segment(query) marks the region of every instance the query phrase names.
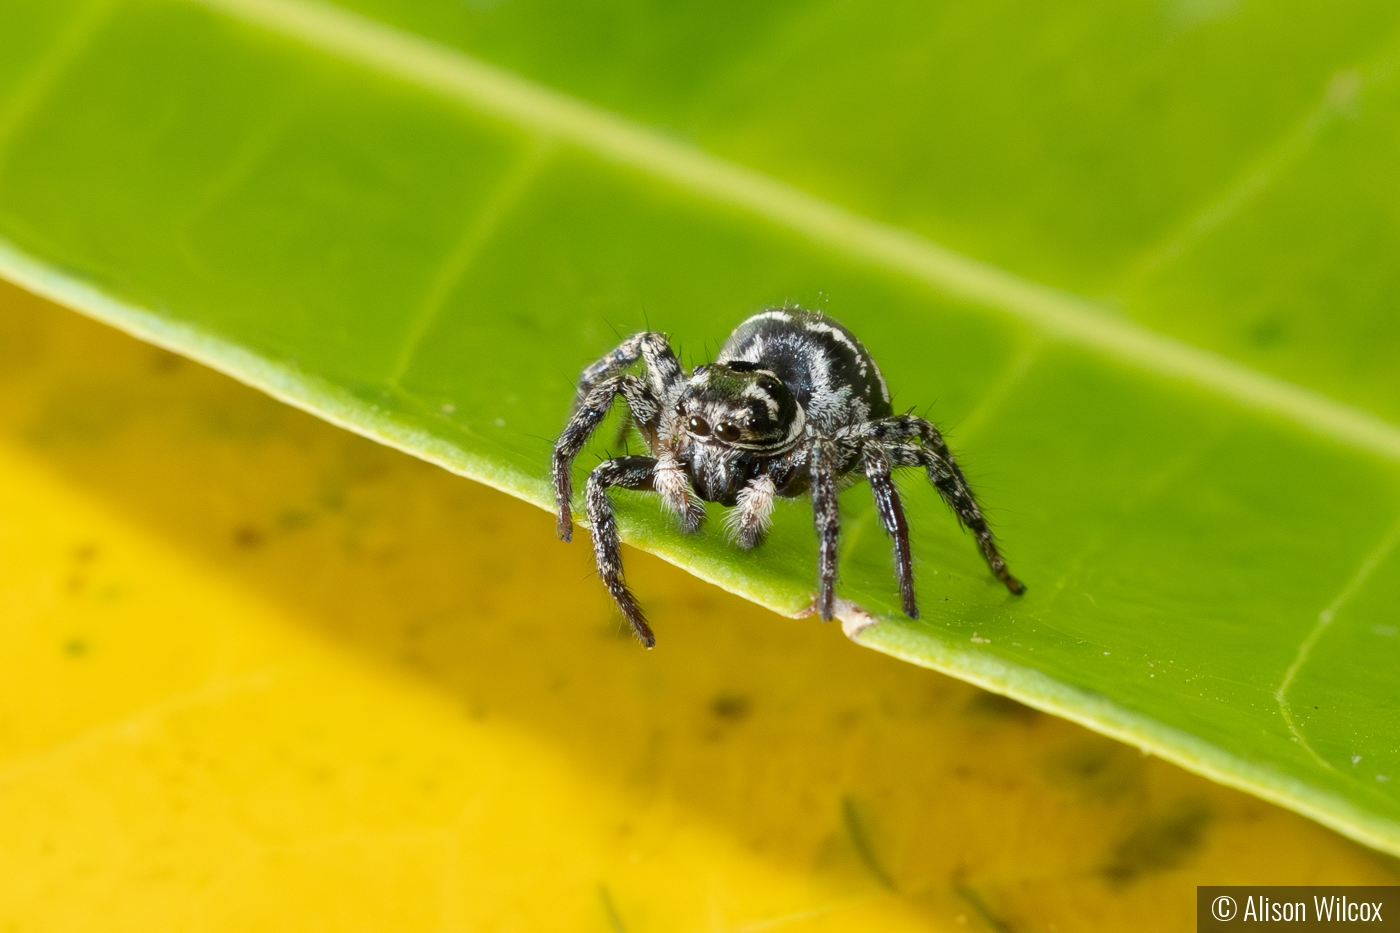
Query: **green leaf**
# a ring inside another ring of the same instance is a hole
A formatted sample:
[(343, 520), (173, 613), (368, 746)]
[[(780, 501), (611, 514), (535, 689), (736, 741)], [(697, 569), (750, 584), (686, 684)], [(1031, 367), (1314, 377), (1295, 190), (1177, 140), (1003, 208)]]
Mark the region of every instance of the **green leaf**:
[[(924, 619), (900, 615), (887, 550), (863, 486), (843, 496), (843, 618), (863, 644), (969, 679), (1305, 813), (1365, 843), (1400, 853), (1400, 751), (1395, 726), (1400, 568), (1400, 412), (1396, 186), (1389, 156), (1400, 141), (1394, 36), (1400, 9), (1368, 2), (1337, 10), (1182, 0), (1163, 6), (1084, 2), (1032, 9), (827, 4), (610, 6), (579, 14), (542, 3), (359, 2), (358, 11), (299, 0), (17, 0), (0, 9), (0, 270), (11, 280), (220, 369), (329, 419), (547, 507), (546, 463), (579, 370), (636, 328), (665, 329), (699, 361), (752, 309), (786, 301), (827, 309), (868, 343), (903, 405), (931, 411), (976, 481), (1027, 596), (1016, 600), (994, 582), (931, 489), (905, 478)], [(779, 612), (800, 613), (812, 598), (814, 544), (805, 502), (784, 503), (770, 543), (739, 554), (715, 531), (683, 538), (644, 495), (617, 494), (628, 540)]]

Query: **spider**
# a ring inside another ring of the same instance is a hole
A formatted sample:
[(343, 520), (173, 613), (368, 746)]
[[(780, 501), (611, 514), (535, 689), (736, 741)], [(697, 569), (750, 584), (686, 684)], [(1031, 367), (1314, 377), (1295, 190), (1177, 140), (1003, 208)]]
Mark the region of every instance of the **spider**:
[[(824, 621), (834, 617), (839, 521), (837, 494), (842, 481), (860, 471), (869, 483), (883, 528), (893, 540), (895, 568), (905, 614), (918, 619), (907, 524), (891, 470), (919, 465), (964, 526), (971, 530), (992, 573), (1015, 595), (1025, 587), (1010, 574), (968, 484), (935, 425), (912, 414), (893, 415), (889, 390), (871, 355), (850, 331), (825, 315), (794, 308), (764, 310), (742, 322), (723, 345), (715, 362), (685, 373), (664, 334), (638, 332), (581, 373), (570, 420), (554, 447), (552, 465), (559, 537), (567, 543), (572, 537), (572, 463), (620, 394), (653, 456), (624, 456), (603, 461), (588, 476), (584, 498), (599, 575), (639, 640), (650, 649), (656, 640), (623, 577), (617, 525), (608, 495), (609, 487), (655, 491), (686, 533), (697, 532), (706, 516), (703, 500), (733, 507), (724, 520), (730, 536), (744, 550), (759, 545), (769, 528), (775, 498), (811, 495), (818, 542), (818, 593), (813, 607)], [(645, 364), (645, 377), (626, 372), (640, 360)]]

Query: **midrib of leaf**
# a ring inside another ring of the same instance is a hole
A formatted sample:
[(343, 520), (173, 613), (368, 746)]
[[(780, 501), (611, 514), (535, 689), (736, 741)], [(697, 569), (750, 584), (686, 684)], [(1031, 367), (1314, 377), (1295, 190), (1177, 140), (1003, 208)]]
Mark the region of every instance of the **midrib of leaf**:
[(741, 209), (835, 251), (922, 282), (949, 297), (974, 302), (1013, 317), (1059, 339), (1221, 395), (1242, 406), (1283, 418), (1308, 431), (1400, 463), (1400, 427), (1374, 414), (1115, 317), (1084, 299), (1034, 282), (952, 250), (903, 229), (864, 217), (758, 172), (714, 156), (615, 114), (482, 62), (461, 51), (335, 7), (305, 0), (188, 0), (353, 63), (415, 85), (542, 136), (563, 140), (712, 200)]
[[(1217, 394), (1242, 407), (1286, 420), (1312, 433), (1390, 461), (1400, 463), (1400, 427), (1378, 416), (1118, 318), (1085, 300), (948, 249), (908, 231), (859, 215), (750, 169), (728, 162), (623, 117), (490, 65), (463, 52), (332, 6), (304, 0), (185, 0), (397, 80), (406, 82), (533, 133), (545, 141), (562, 141), (791, 231), (827, 249), (918, 281), (949, 297), (970, 301), (1029, 325), (1045, 338), (1077, 345), (1157, 375)], [(548, 493), (539, 479), (410, 426), (328, 381), (268, 359), (196, 327), (128, 304), (0, 239), (0, 274), (23, 287), (217, 369), (329, 421), (549, 509)], [(909, 633), (879, 625), (852, 636), (891, 655), (947, 672), (1133, 744), (1185, 767), (1289, 807), (1368, 845), (1400, 853), (1400, 828), (1349, 801), (1266, 766), (1255, 765), (1192, 735), (1021, 665), (919, 635), (917, 645), (907, 644)], [(685, 567), (689, 572), (764, 603), (750, 585)], [(854, 630), (870, 618), (852, 604), (843, 615)], [(659, 557), (683, 563), (663, 550)]]

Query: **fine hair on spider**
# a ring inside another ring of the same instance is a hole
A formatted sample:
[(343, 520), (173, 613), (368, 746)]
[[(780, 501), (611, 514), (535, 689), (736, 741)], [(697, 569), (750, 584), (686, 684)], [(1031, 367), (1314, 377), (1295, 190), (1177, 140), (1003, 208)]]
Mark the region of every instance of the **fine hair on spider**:
[[(572, 537), (573, 462), (620, 395), (627, 404), (622, 433), (634, 426), (652, 454), (604, 459), (587, 477), (584, 499), (599, 576), (638, 638), (647, 648), (655, 645), (654, 635), (624, 578), (617, 525), (607, 491), (612, 487), (656, 492), (687, 534), (698, 531), (706, 516), (703, 501), (733, 507), (723, 523), (732, 540), (746, 550), (760, 544), (769, 528), (775, 498), (811, 497), (818, 543), (818, 586), (814, 609), (824, 621), (834, 617), (839, 529), (837, 494), (843, 482), (864, 477), (871, 488), (880, 522), (893, 542), (895, 570), (905, 614), (918, 619), (908, 528), (892, 470), (919, 466), (965, 528), (971, 531), (992, 573), (1015, 595), (1025, 588), (1008, 570), (973, 493), (938, 429), (923, 417), (893, 414), (889, 390), (871, 355), (849, 330), (822, 314), (790, 307), (761, 311), (741, 323), (723, 344), (714, 362), (684, 372), (665, 334), (649, 331), (633, 335), (581, 373), (569, 422), (555, 444), (552, 465), (559, 537), (567, 543)], [(628, 372), (640, 361), (643, 373)]]

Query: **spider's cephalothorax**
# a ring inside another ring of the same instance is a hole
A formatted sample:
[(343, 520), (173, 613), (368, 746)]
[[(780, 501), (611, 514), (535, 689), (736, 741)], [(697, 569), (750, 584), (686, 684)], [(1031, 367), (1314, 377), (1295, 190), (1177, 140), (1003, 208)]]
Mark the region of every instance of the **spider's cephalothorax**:
[[(811, 493), (819, 545), (817, 611), (825, 621), (834, 613), (839, 519), (836, 494), (841, 477), (862, 474), (871, 486), (881, 523), (893, 539), (895, 563), (905, 614), (917, 618), (907, 526), (890, 471), (904, 466), (920, 466), (963, 524), (972, 531), (992, 572), (1015, 594), (1025, 589), (1008, 571), (970, 489), (937, 428), (912, 414), (893, 415), (889, 392), (877, 365), (853, 334), (828, 317), (796, 309), (772, 309), (748, 318), (727, 340), (714, 363), (684, 373), (664, 335), (652, 332), (636, 334), (582, 373), (570, 422), (554, 447), (553, 470), (560, 538), (571, 540), (572, 462), (620, 394), (626, 399), (632, 420), (654, 454), (604, 460), (589, 476), (584, 496), (600, 576), (640, 640), (650, 648), (655, 639), (623, 577), (617, 528), (606, 490), (611, 486), (656, 491), (687, 532), (697, 531), (705, 516), (702, 500), (735, 507), (725, 521), (737, 543), (747, 549), (758, 544), (769, 526), (774, 499)], [(644, 376), (626, 372), (639, 359), (645, 366)]]

